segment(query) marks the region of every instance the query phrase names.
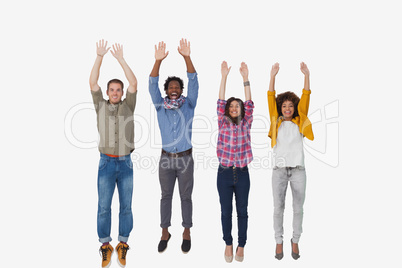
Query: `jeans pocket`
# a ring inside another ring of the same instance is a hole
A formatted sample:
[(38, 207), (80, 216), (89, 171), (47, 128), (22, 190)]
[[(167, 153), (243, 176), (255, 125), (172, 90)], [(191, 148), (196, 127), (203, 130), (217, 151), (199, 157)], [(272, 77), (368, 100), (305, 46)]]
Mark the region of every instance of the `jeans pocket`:
[(133, 169), (133, 164), (131, 158), (132, 157), (129, 157), (125, 159), (125, 162), (128, 168)]
[(108, 162), (108, 159), (102, 158), (101, 158), (99, 162), (99, 171), (102, 171), (106, 166)]
[(248, 166), (247, 166), (240, 168), (240, 171), (245, 173), (248, 172)]
[(220, 174), (221, 174), (230, 167), (226, 167), (220, 164), (219, 163), (218, 172)]

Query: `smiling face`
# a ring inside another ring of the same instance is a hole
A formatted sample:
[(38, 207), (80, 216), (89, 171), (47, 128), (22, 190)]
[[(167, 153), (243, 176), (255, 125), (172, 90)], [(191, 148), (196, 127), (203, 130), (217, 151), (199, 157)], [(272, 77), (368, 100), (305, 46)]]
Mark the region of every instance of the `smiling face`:
[(234, 100), (230, 103), (229, 110), (229, 114), (232, 118), (236, 118), (241, 115), (241, 108), (240, 103), (235, 100)]
[(173, 80), (169, 82), (168, 87), (166, 91), (168, 98), (173, 99), (178, 99), (181, 95), (183, 91), (182, 90), (178, 81)]
[(284, 118), (285, 121), (291, 121), (293, 117), (294, 111), (294, 106), (293, 102), (287, 100), (283, 102), (281, 108), (282, 114)]
[(110, 82), (109, 87), (107, 90), (107, 94), (109, 97), (109, 102), (113, 104), (119, 104), (123, 95), (123, 90), (120, 84), (118, 83), (111, 83)]

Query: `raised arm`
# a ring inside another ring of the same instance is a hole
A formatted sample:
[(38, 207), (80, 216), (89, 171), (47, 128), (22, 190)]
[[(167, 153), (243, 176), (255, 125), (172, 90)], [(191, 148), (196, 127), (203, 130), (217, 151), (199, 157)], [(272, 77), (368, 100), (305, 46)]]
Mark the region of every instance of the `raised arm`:
[(275, 78), (279, 70), (279, 63), (275, 63), (272, 67), (270, 74), (270, 81), (269, 88), (267, 96), (268, 96), (268, 105), (270, 117), (272, 123), (272, 120), (276, 120), (276, 119), (278, 116), (276, 101), (275, 92)]
[(190, 42), (185, 39), (181, 39), (180, 42), (180, 44), (178, 48), (178, 52), (182, 55), (185, 61), (188, 74), (189, 73), (195, 73), (196, 71), (191, 60), (190, 55), (191, 51), (190, 50)]
[(106, 43), (103, 39), (96, 43), (97, 49), (96, 51), (97, 55), (93, 68), (92, 68), (89, 81), (90, 85), (90, 89), (93, 91), (98, 91), (100, 88), (99, 84), (98, 86), (98, 81), (99, 77), (101, 64), (102, 64), (103, 56), (109, 51), (110, 47), (108, 49), (107, 46), (107, 40)]
[(279, 70), (279, 63), (275, 63), (272, 67), (270, 75), (270, 78), (269, 91), (274, 92), (275, 90), (275, 78)]
[(304, 82), (304, 89), (308, 91), (310, 90), (310, 72), (307, 66), (304, 62), (301, 62), (300, 66), (300, 70), (301, 70), (305, 77)]
[(116, 58), (123, 69), (126, 77), (129, 83), (129, 85), (127, 89), (127, 91), (131, 93), (135, 93), (137, 90), (137, 80), (133, 72), (129, 66), (128, 65), (123, 56), (123, 46), (117, 43), (113, 45), (113, 50), (111, 50), (112, 55)]
[(243, 62), (241, 64), (240, 70), (241, 76), (242, 74), (243, 79), (245, 94), (245, 101), (251, 100), (251, 96), (250, 83), (248, 77), (249, 72), (248, 69), (247, 65)]
[(224, 100), (225, 100), (225, 95), (226, 85), (227, 77), (230, 71), (231, 67), (228, 67), (227, 62), (225, 61), (223, 61), (221, 65), (221, 75), (222, 75), (220, 87), (219, 94), (219, 99)]
[(159, 46), (155, 45), (155, 62), (152, 70), (150, 75), (151, 77), (155, 77), (159, 76), (159, 71), (162, 61), (167, 57), (169, 52), (167, 51), (166, 53), (166, 44), (162, 41), (161, 43), (160, 41), (158, 45)]

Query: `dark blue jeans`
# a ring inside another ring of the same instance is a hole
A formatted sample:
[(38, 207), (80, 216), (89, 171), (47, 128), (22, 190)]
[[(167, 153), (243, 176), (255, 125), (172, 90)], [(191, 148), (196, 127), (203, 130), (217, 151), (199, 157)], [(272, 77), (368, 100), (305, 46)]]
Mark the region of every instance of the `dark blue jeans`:
[(221, 218), (223, 234), (223, 239), (227, 245), (232, 245), (233, 239), (231, 234), (232, 228), (232, 213), (233, 193), (235, 196), (238, 223), (238, 247), (244, 247), (247, 239), (248, 215), (247, 209), (248, 205), (248, 199), (250, 187), (250, 181), (248, 167), (246, 166), (242, 168), (236, 167), (226, 167), (219, 164), (217, 179), (217, 186), (219, 194), (221, 207)]
[(116, 185), (117, 185), (119, 196), (120, 209), (119, 216), (119, 241), (127, 242), (131, 231), (133, 227), (133, 218), (131, 206), (132, 205), (133, 183), (133, 166), (131, 158), (131, 154), (120, 157), (110, 157), (102, 153), (99, 164), (98, 179), (98, 202), (97, 225), (98, 236), (101, 243), (109, 242), (113, 239), (110, 237), (111, 227), (111, 206), (113, 195)]

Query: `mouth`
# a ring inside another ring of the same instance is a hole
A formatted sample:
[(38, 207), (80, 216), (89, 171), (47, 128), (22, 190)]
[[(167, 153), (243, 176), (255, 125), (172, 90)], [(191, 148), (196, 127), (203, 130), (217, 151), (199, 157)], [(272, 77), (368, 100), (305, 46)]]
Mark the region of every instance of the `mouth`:
[(237, 117), (238, 116), (238, 112), (236, 111), (230, 111), (230, 115), (233, 117)]
[(178, 94), (174, 92), (175, 93), (171, 93), (170, 96), (171, 99), (177, 99), (178, 98)]

